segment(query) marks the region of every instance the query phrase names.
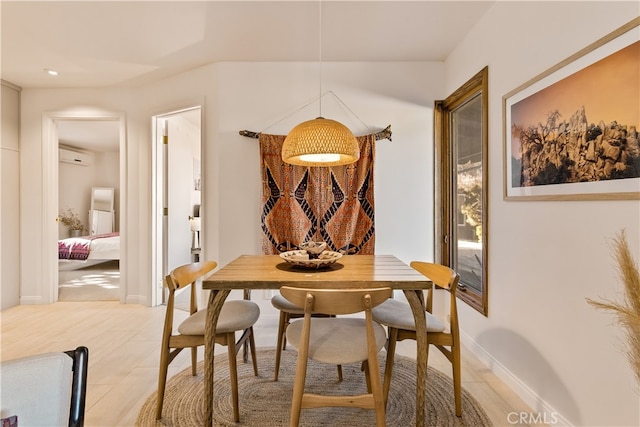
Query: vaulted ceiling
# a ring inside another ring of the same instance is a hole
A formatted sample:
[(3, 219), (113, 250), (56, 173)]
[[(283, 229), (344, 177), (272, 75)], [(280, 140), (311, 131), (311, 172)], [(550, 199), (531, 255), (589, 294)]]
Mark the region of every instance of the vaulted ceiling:
[[(494, 2), (490, 1), (233, 1), (4, 1), (0, 2), (1, 24), (1, 78), (24, 88), (133, 86), (153, 81), (209, 63), (223, 61), (406, 61), (443, 61)], [(55, 69), (59, 74), (55, 78), (45, 73), (44, 69)]]

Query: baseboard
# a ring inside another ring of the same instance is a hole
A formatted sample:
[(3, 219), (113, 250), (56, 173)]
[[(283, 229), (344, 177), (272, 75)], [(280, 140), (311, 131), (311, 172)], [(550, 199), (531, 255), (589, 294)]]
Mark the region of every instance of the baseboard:
[(20, 305), (39, 305), (44, 304), (43, 300), (41, 296), (21, 296), (19, 302), (20, 300)]
[[(508, 386), (531, 408), (537, 408), (532, 410), (532, 414), (523, 414), (523, 417), (529, 422), (537, 421), (548, 425), (551, 419), (554, 426), (563, 426), (572, 427), (573, 425), (566, 419), (554, 408), (550, 405), (508, 369), (468, 335), (461, 331), (460, 332), (461, 343), (465, 346), (494, 374)], [(516, 414), (513, 419), (518, 418), (521, 414)]]
[(128, 295), (125, 299), (125, 304), (137, 304), (145, 306), (150, 305), (148, 304), (148, 300), (145, 296), (139, 295)]

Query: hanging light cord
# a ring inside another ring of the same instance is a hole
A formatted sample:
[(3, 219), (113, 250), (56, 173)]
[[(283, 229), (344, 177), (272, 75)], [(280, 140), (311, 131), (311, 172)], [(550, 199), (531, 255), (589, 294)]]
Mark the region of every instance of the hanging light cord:
[(364, 127), (366, 127), (369, 132), (373, 133), (372, 129), (356, 114), (332, 91), (328, 91), (327, 93), (333, 95), (345, 109), (351, 113)]
[(265, 131), (269, 129), (304, 109), (310, 105), (318, 100), (322, 100), (323, 97), (329, 94), (333, 95), (341, 105), (359, 121), (369, 132), (373, 132), (371, 128), (356, 114), (332, 91), (328, 91), (328, 92), (317, 97), (313, 98), (295, 110), (258, 132), (256, 133), (265, 133)]
[(319, 117), (322, 117), (322, 2), (323, 1), (319, 0), (318, 4), (319, 14), (318, 12), (319, 20), (318, 18), (319, 32), (318, 48), (319, 52)]
[[(318, 0), (318, 14), (319, 36), (318, 42), (319, 58), (319, 96), (306, 103), (296, 110), (262, 130), (258, 133), (263, 133), (268, 129), (272, 127), (307, 107), (317, 99), (319, 102), (319, 117), (322, 117), (322, 99), (324, 96), (322, 92), (322, 1)], [(353, 116), (365, 126), (369, 132), (374, 132), (364, 122), (332, 91), (327, 92), (333, 95), (346, 110), (350, 112)]]

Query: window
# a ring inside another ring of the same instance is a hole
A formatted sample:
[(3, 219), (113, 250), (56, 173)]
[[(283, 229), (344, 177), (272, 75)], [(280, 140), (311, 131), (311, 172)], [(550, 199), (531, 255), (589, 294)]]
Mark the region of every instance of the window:
[(437, 262), (450, 266), (460, 274), (458, 297), (486, 316), (487, 312), (487, 223), (487, 190), (488, 178), (487, 155), (487, 130), (488, 68), (486, 67), (444, 100), (435, 102), (435, 186), (436, 208), (435, 252)]

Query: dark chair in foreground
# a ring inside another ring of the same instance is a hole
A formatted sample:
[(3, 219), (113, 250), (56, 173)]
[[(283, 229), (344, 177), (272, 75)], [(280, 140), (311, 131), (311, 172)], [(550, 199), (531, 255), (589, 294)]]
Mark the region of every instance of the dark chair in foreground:
[[(207, 309), (198, 310), (196, 282), (206, 276), (216, 268), (217, 263), (212, 261), (188, 264), (176, 268), (167, 276), (165, 282), (169, 290), (162, 343), (158, 386), (156, 418), (161, 419), (168, 366), (184, 348), (191, 348), (192, 370), (192, 375), (196, 376), (197, 347), (204, 346), (205, 341), (204, 337)], [(217, 324), (215, 342), (228, 347), (228, 356), (234, 415), (234, 420), (239, 423), (238, 385), (237, 376), (237, 353), (244, 343), (248, 341), (250, 347), (254, 372), (257, 377), (258, 372), (253, 331), (253, 326), (259, 317), (260, 311), (256, 303), (246, 300), (232, 300), (224, 302)], [(190, 316), (179, 325), (176, 335), (173, 330), (176, 291), (191, 286), (190, 301)], [(235, 335), (236, 331), (242, 331), (240, 338), (236, 341)]]
[[(452, 365), (452, 373), (454, 390), (455, 410), (457, 417), (462, 416), (461, 391), (460, 344), (456, 296), (456, 292), (460, 276), (453, 270), (446, 266), (418, 261), (414, 261), (410, 265), (418, 271), (433, 281), (436, 289), (440, 288), (449, 292), (449, 327), (432, 313), (433, 289), (427, 291), (426, 306), (427, 338), (428, 345), (434, 345), (445, 355)], [(416, 339), (415, 322), (411, 309), (408, 303), (390, 299), (372, 310), (374, 320), (388, 327), (387, 357), (384, 380), (384, 389), (385, 403), (387, 402), (392, 374), (396, 342), (406, 339)]]
[[(386, 343), (386, 334), (383, 327), (372, 320), (371, 308), (387, 300), (392, 294), (391, 288), (359, 289), (310, 289), (287, 287), (280, 288), (281, 294), (293, 304), (304, 308), (304, 318), (291, 323), (286, 330), (286, 336), (291, 345), (298, 350), (298, 354), (290, 420), (290, 427), (298, 426), (301, 410), (322, 407), (355, 407), (375, 410), (377, 427), (385, 426), (385, 405), (379, 369), (378, 353)], [(338, 365), (361, 363), (366, 376), (367, 392), (359, 395), (323, 395), (304, 392), (308, 358), (324, 363)], [(333, 315), (340, 315), (362, 312), (366, 313), (364, 318), (346, 317), (334, 317), (322, 318), (312, 317), (312, 313), (317, 312)]]
[(2, 362), (0, 369), (1, 410), (0, 417), (4, 419), (17, 416), (18, 426), (58, 426), (83, 427), (84, 420), (88, 365), (88, 348), (81, 346), (72, 351), (46, 353)]

